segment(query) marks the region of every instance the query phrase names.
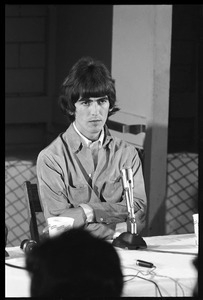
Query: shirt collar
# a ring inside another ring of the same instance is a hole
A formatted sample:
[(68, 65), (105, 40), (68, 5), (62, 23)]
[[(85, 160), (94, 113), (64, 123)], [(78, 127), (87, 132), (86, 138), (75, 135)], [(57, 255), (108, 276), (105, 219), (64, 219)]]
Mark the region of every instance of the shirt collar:
[(73, 126), (75, 130), (78, 134), (83, 140), (84, 141), (86, 146), (88, 147), (92, 147), (90, 146), (92, 145), (96, 142), (100, 142), (99, 143), (100, 148), (103, 144), (104, 138), (104, 131), (103, 127), (102, 130), (98, 139), (99, 140), (93, 141), (92, 141), (86, 138), (77, 128), (75, 122), (73, 122)]
[[(71, 148), (73, 152), (77, 152), (77, 151), (81, 150), (82, 142), (82, 137), (77, 133), (75, 128), (74, 127), (72, 122), (65, 132), (60, 134), (62, 139), (64, 139), (65, 142), (70, 145), (70, 149)], [(106, 125), (104, 125), (104, 138), (103, 142), (102, 147), (107, 147), (111, 148), (111, 142), (113, 138), (112, 137)]]

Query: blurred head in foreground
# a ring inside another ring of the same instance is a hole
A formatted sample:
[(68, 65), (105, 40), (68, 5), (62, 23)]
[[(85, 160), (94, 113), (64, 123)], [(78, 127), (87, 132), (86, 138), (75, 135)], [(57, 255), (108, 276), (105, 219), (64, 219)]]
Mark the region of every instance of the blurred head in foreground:
[(36, 246), (26, 257), (26, 267), (31, 277), (31, 297), (55, 297), (59, 298), (76, 297), (99, 297), (103, 296), (112, 297), (117, 297), (121, 296), (123, 285), (123, 278), (118, 255), (112, 245), (108, 242), (92, 235), (84, 229), (79, 228), (67, 231), (56, 237), (47, 239)]

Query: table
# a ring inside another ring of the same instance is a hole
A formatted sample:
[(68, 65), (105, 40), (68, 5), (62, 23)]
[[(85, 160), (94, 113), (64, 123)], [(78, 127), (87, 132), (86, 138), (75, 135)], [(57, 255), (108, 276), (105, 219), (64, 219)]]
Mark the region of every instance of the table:
[[(194, 234), (179, 234), (177, 235), (173, 235), (146, 237), (143, 238), (147, 244), (147, 249), (139, 250), (128, 250), (120, 248), (115, 248), (120, 258), (124, 279), (123, 297), (145, 297), (158, 297), (163, 296), (186, 297), (184, 296), (192, 297), (193, 290), (197, 280), (197, 272), (193, 264), (194, 259), (198, 254), (198, 248), (195, 244), (195, 238)], [(5, 297), (29, 297), (30, 279), (26, 270), (13, 268), (6, 265), (5, 270)], [(20, 247), (8, 247), (6, 249), (10, 256), (6, 258), (6, 263), (8, 263), (19, 266), (24, 266), (25, 262), (24, 258), (24, 254)], [(136, 260), (144, 260), (152, 263), (157, 268), (147, 268), (136, 265)]]

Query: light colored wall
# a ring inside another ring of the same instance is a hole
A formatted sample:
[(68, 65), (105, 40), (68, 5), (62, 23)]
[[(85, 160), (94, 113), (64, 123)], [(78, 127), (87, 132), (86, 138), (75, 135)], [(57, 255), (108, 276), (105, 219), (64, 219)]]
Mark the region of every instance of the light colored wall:
[(116, 80), (117, 97), (119, 101), (119, 104), (123, 111), (129, 112), (133, 112), (136, 114), (145, 116), (149, 114), (150, 108), (148, 104), (150, 101), (150, 96), (152, 95), (153, 55), (152, 46), (153, 48), (153, 37), (152, 30), (154, 17), (154, 13), (152, 7), (141, 5), (126, 5), (118, 6), (114, 5), (113, 24), (113, 32), (112, 55), (112, 74)]
[(146, 228), (146, 235), (162, 234), (164, 229), (164, 216), (166, 181), (167, 145), (168, 117), (169, 91), (170, 60), (171, 38), (172, 5), (114, 5), (113, 18), (112, 60), (112, 74), (116, 81), (117, 97), (122, 111), (133, 114), (140, 115), (146, 118), (147, 130), (145, 142), (145, 166), (144, 170), (146, 187), (149, 203), (148, 220), (148, 224)]

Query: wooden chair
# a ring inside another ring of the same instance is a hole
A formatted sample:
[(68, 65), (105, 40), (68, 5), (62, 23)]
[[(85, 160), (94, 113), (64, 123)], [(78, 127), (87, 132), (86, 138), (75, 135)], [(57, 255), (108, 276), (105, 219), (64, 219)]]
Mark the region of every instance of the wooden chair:
[(39, 197), (37, 184), (36, 183), (32, 183), (29, 181), (25, 181), (24, 184), (24, 193), (27, 203), (28, 210), (29, 224), (30, 233), (31, 239), (37, 241), (35, 242), (39, 242), (40, 238), (38, 228), (36, 213), (38, 212), (42, 212), (42, 209)]

